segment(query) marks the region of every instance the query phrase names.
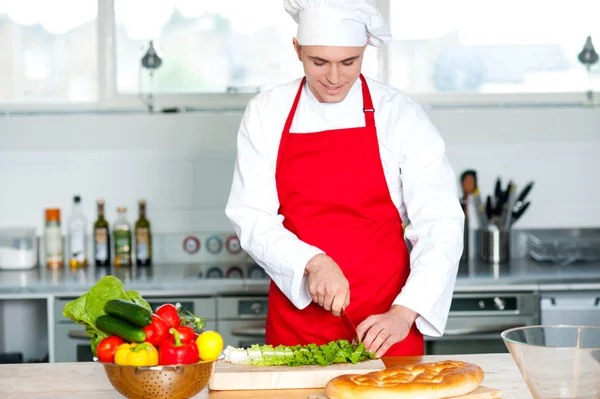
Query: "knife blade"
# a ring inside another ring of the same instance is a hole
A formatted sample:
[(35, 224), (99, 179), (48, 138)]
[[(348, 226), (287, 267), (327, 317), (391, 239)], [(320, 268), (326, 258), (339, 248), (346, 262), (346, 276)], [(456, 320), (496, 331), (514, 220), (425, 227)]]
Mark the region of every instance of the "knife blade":
[(343, 308), (342, 307), (341, 314), (341, 318), (344, 325), (346, 329), (356, 343), (360, 343), (356, 329)]
[(520, 194), (515, 202), (524, 202), (525, 199), (528, 194), (532, 188), (534, 184), (534, 181), (532, 181), (528, 183)]
[(518, 221), (518, 220), (523, 214), (526, 211), (530, 204), (530, 202), (526, 202), (519, 210), (515, 211), (512, 212), (512, 217), (511, 226)]

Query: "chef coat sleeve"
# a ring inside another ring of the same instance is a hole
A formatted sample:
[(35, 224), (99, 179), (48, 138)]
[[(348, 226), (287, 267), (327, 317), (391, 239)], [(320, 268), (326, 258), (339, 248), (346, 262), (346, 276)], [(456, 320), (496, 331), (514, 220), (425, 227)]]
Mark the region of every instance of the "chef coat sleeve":
[(302, 241), (282, 225), (283, 216), (278, 215), (279, 204), (275, 178), (275, 161), (277, 154), (269, 154), (269, 149), (256, 99), (249, 102), (240, 125), (237, 137), (237, 154), (230, 192), (225, 212), (240, 240), (240, 245), (265, 271), (281, 290), (297, 308), (302, 309), (309, 305), (311, 301), (305, 271), (305, 267), (310, 259), (323, 251)]
[(445, 154), (445, 145), (442, 138), (422, 108), (413, 103), (397, 127), (404, 130), (398, 132), (401, 136), (400, 162), (403, 197), (409, 222), (404, 234), (413, 246), (410, 257), (410, 275), (394, 304), (403, 305), (417, 312), (416, 326), (422, 334), (430, 336), (442, 336), (445, 329), (457, 275), (458, 267), (463, 248), (464, 215), (458, 197), (455, 174)]

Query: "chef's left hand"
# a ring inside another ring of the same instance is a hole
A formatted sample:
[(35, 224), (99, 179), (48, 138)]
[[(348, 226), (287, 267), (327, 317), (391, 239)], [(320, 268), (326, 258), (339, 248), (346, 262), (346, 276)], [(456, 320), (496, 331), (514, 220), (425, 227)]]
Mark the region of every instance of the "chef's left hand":
[(376, 354), (376, 358), (381, 358), (393, 344), (400, 342), (406, 338), (410, 330), (418, 315), (415, 311), (400, 305), (394, 305), (388, 312), (381, 314), (370, 316), (357, 326), (357, 330), (358, 336), (364, 344), (366, 349), (371, 352)]

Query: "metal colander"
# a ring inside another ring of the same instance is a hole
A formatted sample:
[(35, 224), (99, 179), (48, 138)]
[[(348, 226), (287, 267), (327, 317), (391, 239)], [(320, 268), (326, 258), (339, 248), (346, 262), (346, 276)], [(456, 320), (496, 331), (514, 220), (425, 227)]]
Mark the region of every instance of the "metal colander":
[(104, 366), (107, 377), (115, 389), (125, 397), (131, 399), (186, 399), (195, 396), (207, 386), (213, 374), (217, 360), (203, 361), (197, 363), (168, 366), (124, 366), (111, 363), (98, 362)]

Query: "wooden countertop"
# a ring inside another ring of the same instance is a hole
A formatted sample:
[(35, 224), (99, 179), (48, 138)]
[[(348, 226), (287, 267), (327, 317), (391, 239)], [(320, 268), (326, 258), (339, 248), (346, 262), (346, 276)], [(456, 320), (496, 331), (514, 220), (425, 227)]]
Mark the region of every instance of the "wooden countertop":
[[(113, 389), (101, 365), (90, 362), (84, 363), (9, 364), (0, 366), (0, 396), (5, 399), (123, 399), (121, 395)], [(515, 363), (509, 354), (486, 354), (482, 355), (462, 355), (428, 356), (413, 358), (383, 358), (387, 367), (404, 363), (446, 360), (461, 360), (478, 364), (486, 373), (483, 385), (501, 390), (503, 399), (531, 399), (532, 397)], [(255, 398), (276, 399), (307, 399), (309, 394), (323, 390), (247, 391), (234, 391), (212, 392), (204, 390), (193, 399)]]

